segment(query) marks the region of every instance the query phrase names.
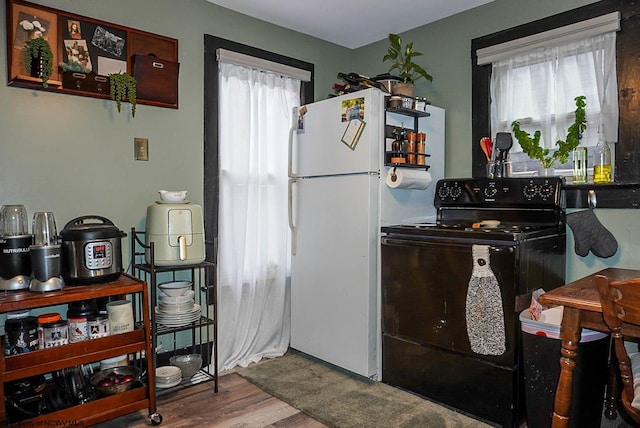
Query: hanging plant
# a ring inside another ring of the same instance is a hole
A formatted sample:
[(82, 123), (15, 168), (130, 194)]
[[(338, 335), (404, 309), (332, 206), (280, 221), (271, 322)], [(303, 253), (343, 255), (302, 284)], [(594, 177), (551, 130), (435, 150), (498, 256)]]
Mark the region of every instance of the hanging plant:
[(24, 64), (27, 72), (31, 74), (35, 59), (38, 69), (37, 74), (42, 80), (43, 87), (48, 88), (48, 81), (52, 73), (53, 63), (53, 53), (47, 40), (42, 37), (37, 37), (26, 41), (24, 48)]
[(126, 73), (118, 73), (110, 74), (110, 94), (112, 99), (116, 101), (118, 112), (121, 112), (121, 102), (126, 100), (130, 101), (132, 116), (135, 117), (136, 105), (136, 86), (137, 82), (134, 77), (125, 72)]

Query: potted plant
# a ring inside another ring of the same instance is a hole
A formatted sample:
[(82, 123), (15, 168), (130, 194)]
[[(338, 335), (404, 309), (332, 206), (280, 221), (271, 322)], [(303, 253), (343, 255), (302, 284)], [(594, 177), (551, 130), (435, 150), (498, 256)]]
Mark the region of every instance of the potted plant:
[(112, 99), (116, 101), (118, 112), (121, 112), (121, 101), (128, 100), (130, 102), (131, 106), (132, 117), (135, 117), (136, 105), (136, 86), (137, 82), (135, 78), (127, 73), (114, 73), (109, 75), (110, 81), (110, 94)]
[(523, 150), (530, 158), (539, 160), (542, 168), (546, 170), (554, 168), (558, 163), (563, 164), (567, 162), (571, 152), (577, 148), (580, 143), (580, 139), (587, 126), (585, 109), (586, 105), (586, 96), (579, 96), (574, 99), (576, 104), (575, 117), (574, 123), (569, 126), (566, 139), (565, 141), (559, 139), (556, 143), (557, 148), (553, 152), (548, 148), (544, 148), (540, 146), (541, 131), (535, 130), (533, 137), (527, 132), (521, 129), (518, 121), (512, 122), (512, 129), (517, 140)]
[(430, 82), (434, 79), (430, 74), (425, 71), (424, 68), (414, 62), (414, 58), (422, 55), (423, 53), (413, 50), (413, 42), (409, 42), (403, 47), (403, 42), (400, 36), (396, 34), (389, 34), (388, 38), (390, 43), (386, 54), (383, 58), (383, 62), (387, 61), (391, 63), (389, 73), (396, 73), (401, 81), (393, 85), (392, 92), (399, 95), (413, 96), (415, 88), (415, 81), (423, 77)]
[(53, 63), (53, 53), (47, 40), (42, 37), (36, 37), (26, 41), (24, 48), (24, 64), (27, 71), (32, 76), (41, 78), (42, 80), (43, 87), (48, 87), (48, 81), (52, 73)]

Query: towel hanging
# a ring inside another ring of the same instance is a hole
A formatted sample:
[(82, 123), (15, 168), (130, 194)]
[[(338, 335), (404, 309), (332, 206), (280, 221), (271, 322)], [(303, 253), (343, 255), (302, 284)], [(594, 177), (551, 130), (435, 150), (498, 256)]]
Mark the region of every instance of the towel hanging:
[(490, 266), (489, 246), (481, 245), (473, 245), (472, 249), (473, 259), (473, 269), (468, 288), (466, 299), (466, 320), (468, 337), (473, 352), (484, 355), (501, 355), (505, 353), (506, 345), (505, 323), (501, 292), (498, 282)]

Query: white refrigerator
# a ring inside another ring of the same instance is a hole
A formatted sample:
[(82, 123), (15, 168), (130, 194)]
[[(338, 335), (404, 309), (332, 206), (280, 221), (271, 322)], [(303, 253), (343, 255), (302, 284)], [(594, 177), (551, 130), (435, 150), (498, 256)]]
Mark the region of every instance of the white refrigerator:
[(384, 164), (384, 150), (390, 150), (391, 139), (385, 139), (385, 123), (414, 128), (414, 119), (403, 115), (385, 113), (385, 93), (373, 88), (310, 104), (294, 110), (289, 145), (289, 220), (292, 238), (291, 283), (291, 347), (345, 369), (371, 379), (381, 379), (380, 254), (380, 227), (385, 225), (435, 220), (435, 210), (433, 206), (435, 181), (444, 176), (444, 109), (428, 106), (430, 116), (419, 119), (419, 131), (427, 133), (427, 162), (433, 183), (425, 190), (390, 188), (384, 182), (389, 169)]

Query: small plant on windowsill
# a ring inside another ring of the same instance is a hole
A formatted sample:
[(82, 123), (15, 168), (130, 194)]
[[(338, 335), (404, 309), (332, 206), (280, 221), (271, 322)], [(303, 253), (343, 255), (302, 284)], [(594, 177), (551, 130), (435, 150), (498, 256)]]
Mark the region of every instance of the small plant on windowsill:
[(118, 112), (121, 112), (121, 102), (127, 100), (130, 102), (131, 106), (132, 117), (135, 117), (136, 105), (136, 88), (137, 82), (135, 78), (127, 73), (118, 73), (110, 74), (110, 94), (112, 99), (116, 101)]
[(517, 140), (523, 150), (531, 159), (535, 159), (540, 161), (542, 167), (546, 169), (552, 168), (559, 164), (563, 164), (567, 162), (570, 154), (579, 146), (581, 137), (587, 127), (585, 107), (586, 107), (586, 96), (579, 96), (574, 99), (576, 104), (575, 117), (574, 123), (569, 126), (567, 136), (565, 141), (559, 139), (556, 143), (557, 148), (553, 152), (548, 148), (544, 148), (540, 145), (541, 131), (535, 130), (533, 137), (527, 132), (521, 129), (518, 121), (512, 122), (512, 129)]
[(24, 48), (24, 65), (28, 73), (32, 74), (32, 66), (38, 64), (37, 70), (35, 74), (42, 79), (42, 84), (46, 89), (48, 86), (48, 81), (52, 73), (53, 65), (53, 53), (47, 40), (42, 37), (36, 37), (26, 41)]

